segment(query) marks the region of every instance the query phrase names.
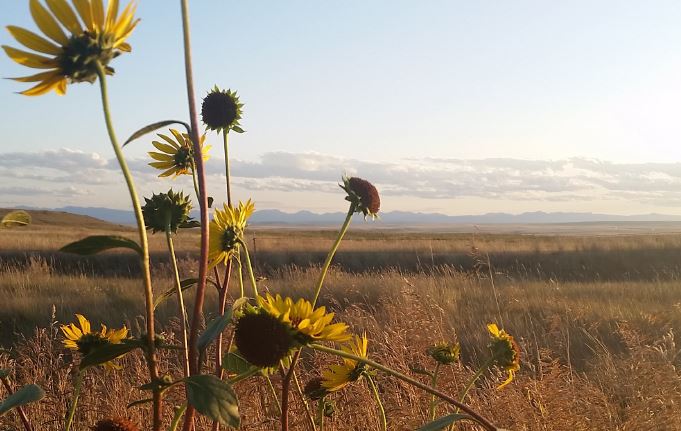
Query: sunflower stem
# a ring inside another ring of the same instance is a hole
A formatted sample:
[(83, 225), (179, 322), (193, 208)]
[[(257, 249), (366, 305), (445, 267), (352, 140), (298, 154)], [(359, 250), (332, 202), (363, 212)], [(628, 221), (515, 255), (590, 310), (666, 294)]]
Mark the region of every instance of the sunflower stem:
[(366, 377), (367, 380), (376, 400), (381, 418), (381, 425), (383, 431), (387, 431), (387, 420), (385, 410), (377, 387), (370, 375), (367, 374)]
[(300, 356), (302, 349), (297, 351), (296, 351), (291, 361), (290, 367), (284, 377), (282, 385), (282, 397), (281, 404), (282, 408), (281, 421), (281, 431), (289, 431), (289, 426), (288, 417), (289, 403), (290, 385), (294, 370)]
[(188, 377), (190, 372), (189, 367), (188, 344), (188, 318), (185, 307), (176, 256), (173, 242), (171, 234), (171, 222), (170, 217), (167, 217), (165, 231), (167, 244), (171, 260), (173, 271), (175, 288), (178, 296), (178, 313), (181, 320), (182, 327), (183, 357), (183, 369), (184, 377)]
[(355, 355), (351, 353), (331, 348), (323, 345), (313, 343), (308, 345), (312, 349), (339, 356), (340, 357), (350, 359), (367, 365), (371, 367), (384, 372), (416, 387), (438, 397), (464, 412), (473, 420), (489, 431), (496, 431), (499, 429), (483, 416), (464, 404), (458, 401), (452, 397), (406, 375), (367, 358)]
[[(201, 231), (199, 270), (199, 277), (193, 310), (191, 330), (189, 341), (189, 348), (190, 370), (192, 374), (199, 374), (199, 368), (197, 344), (199, 335), (200, 324), (203, 314), (208, 268), (209, 227), (208, 212), (208, 206), (204, 165), (200, 143), (198, 115), (194, 88), (190, 36), (189, 7), (188, 0), (180, 0), (182, 16), (183, 39), (186, 85), (191, 127), (191, 136), (194, 147), (194, 157), (195, 169), (198, 179)], [(193, 406), (189, 405), (185, 414), (185, 419), (182, 431), (189, 431), (193, 429), (195, 412)]]
[[(146, 229), (140, 203), (131, 174), (115, 134), (110, 112), (105, 68), (97, 61), (96, 65), (100, 86), (104, 117), (109, 137), (114, 151), (127, 185), (135, 215), (142, 252), (140, 258), (143, 276), (145, 299), (147, 342), (147, 363), (152, 383), (158, 380), (158, 368), (154, 338), (155, 337), (154, 306), (149, 257), (149, 248)], [(159, 388), (153, 390), (153, 431), (160, 431), (162, 419), (162, 394)]]
[(322, 397), (318, 402), (317, 409), (317, 422), (319, 426), (319, 431), (323, 431), (324, 425), (324, 418), (325, 402), (325, 398)]
[(328, 254), (324, 263), (316, 286), (314, 298), (312, 302), (312, 307), (315, 307), (319, 297), (324, 281), (333, 258), (351, 222), (353, 214), (356, 210), (355, 205), (351, 203), (350, 207), (344, 222), (332, 247)]
[(176, 430), (183, 415), (187, 408), (187, 403), (183, 403), (181, 406), (177, 407), (174, 416), (170, 425), (168, 431), (174, 431)]
[[(431, 386), (434, 390), (437, 388), (437, 381), (439, 373), (441, 366), (442, 365), (438, 362), (435, 367), (434, 371), (431, 378)], [(435, 420), (437, 403), (437, 397), (434, 395), (432, 395), (430, 405), (430, 420), (433, 421)]]
[(494, 358), (492, 357), (485, 362), (476, 372), (475, 374), (468, 383), (463, 392), (460, 394), (459, 399), (460, 402), (463, 403), (468, 393), (477, 381), (489, 368), (494, 362)]
[(243, 278), (243, 268), (240, 257), (237, 257), (238, 265), (238, 279), (240, 291), (240, 298), (242, 298), (245, 296)]
[(272, 382), (270, 377), (266, 374), (265, 378), (268, 384), (268, 386), (271, 392), (274, 399), (274, 404), (276, 405), (277, 409), (279, 415), (281, 415), (281, 406), (279, 402), (279, 399), (275, 388)]
[(306, 399), (295, 370), (293, 370), (293, 379), (296, 385), (297, 392), (303, 404), (309, 421), (314, 431), (316, 431), (316, 427), (313, 415), (309, 407), (309, 405)]
[(194, 163), (192, 160), (192, 177), (194, 190), (198, 201), (200, 202), (201, 200), (196, 174), (196, 168)]
[(76, 409), (78, 402), (79, 396), (81, 392), (83, 380), (83, 371), (79, 370), (76, 375), (74, 384), (73, 397), (71, 402), (69, 408), (65, 421), (65, 431), (70, 431), (71, 425), (72, 425)]
[(242, 245), (244, 254), (246, 258), (246, 264), (248, 271), (253, 290), (253, 294), (256, 299), (259, 296), (255, 277), (249, 254), (248, 248), (247, 247), (246, 242), (240, 239), (239, 242)]
[(223, 139), (225, 159), (226, 184), (227, 198), (228, 206), (232, 207), (231, 187), (230, 182), (230, 172), (229, 149), (228, 151), (229, 144), (228, 140), (229, 135), (228, 130), (223, 130)]

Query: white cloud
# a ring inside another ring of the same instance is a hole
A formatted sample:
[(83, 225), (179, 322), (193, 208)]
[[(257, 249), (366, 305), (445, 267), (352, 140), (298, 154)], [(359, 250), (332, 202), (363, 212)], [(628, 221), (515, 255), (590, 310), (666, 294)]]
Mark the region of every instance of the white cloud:
[[(505, 158), (481, 159), (453, 159), (413, 158), (390, 162), (353, 159), (318, 153), (297, 153), (278, 151), (263, 154), (258, 161), (233, 160), (234, 185), (252, 193), (268, 192), (266, 198), (271, 200), (275, 193), (297, 192), (321, 194), (336, 193), (343, 173), (363, 177), (373, 182), (386, 198), (441, 201), (471, 199), (536, 202), (538, 210), (543, 203), (569, 202), (582, 203), (604, 202), (616, 200), (652, 206), (671, 207), (681, 203), (681, 163), (634, 163), (622, 164), (599, 160), (580, 158), (557, 160), (524, 160)], [(94, 153), (60, 149), (40, 152), (16, 152), (0, 154), (0, 194), (10, 196), (46, 196), (73, 197), (74, 204), (85, 204), (87, 197), (78, 200), (78, 196), (118, 193), (124, 198), (124, 189), (116, 161)], [(183, 182), (159, 180), (146, 159), (133, 159), (128, 162), (143, 192), (187, 185)], [(219, 187), (224, 178), (224, 163), (215, 155), (206, 163), (210, 187)], [(308, 207), (307, 203), (301, 201), (300, 208)], [(54, 188), (55, 183), (67, 186)], [(454, 205), (443, 202), (442, 207)], [(81, 189), (86, 184), (88, 191)]]

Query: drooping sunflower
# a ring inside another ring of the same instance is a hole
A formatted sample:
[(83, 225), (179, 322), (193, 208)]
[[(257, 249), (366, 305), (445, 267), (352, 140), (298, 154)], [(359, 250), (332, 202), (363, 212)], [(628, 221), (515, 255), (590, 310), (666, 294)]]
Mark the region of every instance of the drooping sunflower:
[(493, 363), (505, 371), (509, 373), (508, 378), (496, 389), (501, 389), (510, 383), (514, 378), (515, 374), (520, 368), (520, 349), (513, 337), (504, 330), (498, 328), (496, 324), (491, 323), (486, 326), (491, 336), (491, 340), (488, 346), (492, 354), (492, 359)]
[[(94, 349), (109, 344), (120, 344), (123, 340), (127, 338), (128, 332), (126, 327), (117, 330), (108, 328), (102, 324), (100, 331), (92, 331), (90, 323), (82, 314), (76, 314), (79, 323), (79, 327), (74, 323), (66, 325), (62, 325), (61, 329), (65, 337), (63, 343), (66, 348), (77, 351), (83, 355), (89, 354)], [(105, 366), (115, 368), (111, 362), (106, 362)]]
[[(332, 365), (326, 370), (322, 372), (321, 381), (321, 387), (327, 392), (337, 391), (360, 378), (366, 370), (365, 364), (352, 359), (343, 358), (343, 364), (339, 365)], [(347, 353), (350, 353), (363, 358), (367, 358), (368, 340), (365, 333), (361, 336), (355, 336), (349, 342), (341, 344), (341, 350)]]
[[(185, 133), (181, 133), (173, 128), (169, 130), (175, 139), (163, 134), (156, 134), (166, 142), (153, 141), (152, 145), (161, 152), (148, 152), (149, 156), (156, 161), (148, 163), (149, 165), (163, 171), (158, 177), (166, 177), (171, 176), (176, 177), (180, 175), (191, 175), (193, 171), (193, 145), (190, 136)], [(212, 146), (204, 146), (205, 134), (200, 137), (200, 144), (203, 160), (209, 160), (208, 152)]]
[(373, 219), (377, 219), (380, 208), (380, 196), (375, 186), (370, 182), (361, 178), (355, 177), (346, 177), (342, 178), (344, 184), (339, 185), (347, 194), (346, 200), (353, 204), (354, 212), (359, 213), (364, 213), (365, 220), (368, 215)]
[(442, 365), (449, 365), (459, 360), (460, 354), (460, 343), (455, 343), (442, 342), (434, 345), (428, 348), (426, 352), (438, 363)]
[(18, 26), (7, 26), (8, 31), (21, 44), (35, 52), (26, 51), (3, 45), (2, 48), (11, 59), (24, 66), (45, 71), (29, 76), (10, 78), (16, 81), (34, 83), (38, 84), (20, 93), (29, 96), (41, 95), (54, 90), (61, 95), (66, 94), (67, 83), (92, 82), (96, 80), (98, 63), (110, 76), (115, 71), (108, 65), (112, 59), (124, 52), (131, 52), (131, 47), (126, 41), (139, 21), (133, 17), (137, 6), (131, 1), (119, 15), (119, 0), (109, 0), (106, 10), (102, 0), (72, 0), (73, 7), (65, 0), (46, 0), (48, 9), (42, 5), (39, 0), (30, 0), (29, 6), (32, 17), (37, 26), (47, 38)]
[(347, 333), (348, 326), (344, 323), (331, 323), (334, 317), (334, 313), (327, 313), (324, 306), (313, 309), (312, 304), (308, 301), (302, 298), (295, 302), (289, 297), (283, 298), (278, 293), (275, 298), (269, 293), (264, 297), (257, 297), (258, 304), (268, 313), (276, 317), (293, 328), (298, 333), (298, 337), (304, 344), (314, 341), (333, 341), (342, 342), (350, 339), (351, 335)]
[(249, 199), (246, 203), (240, 202), (237, 207), (231, 207), (225, 204), (223, 206), (223, 210), (216, 209), (213, 218), (209, 226), (209, 267), (211, 268), (220, 263), (226, 264), (235, 252), (239, 251), (239, 245), (242, 240), (247, 224), (247, 220), (251, 216), (255, 209), (253, 202)]

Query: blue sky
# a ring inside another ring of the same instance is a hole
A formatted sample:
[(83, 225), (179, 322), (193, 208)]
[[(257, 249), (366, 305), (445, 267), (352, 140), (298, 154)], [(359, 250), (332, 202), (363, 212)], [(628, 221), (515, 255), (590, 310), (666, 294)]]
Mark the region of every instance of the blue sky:
[[(289, 1), (236, 2), (195, 0), (191, 2), (197, 88), (201, 97), (214, 84), (238, 90), (246, 106), (243, 124), (248, 133), (232, 138), (237, 193), (244, 198), (252, 196), (264, 207), (291, 210), (338, 211), (345, 206), (335, 184), (344, 171), (373, 180), (384, 190), (384, 208), (435, 211), (454, 214), (494, 211), (563, 210), (621, 213), (654, 212), (681, 213), (681, 165), (681, 120), (681, 4), (677, 1), (582, 1), (560, 2), (534, 1), (353, 1), (335, 2)], [(88, 84), (70, 85), (67, 96), (22, 97), (13, 93), (26, 87), (7, 79), (0, 81), (0, 160), (0, 207), (42, 201), (46, 206), (85, 205), (125, 208), (127, 201), (109, 161), (112, 156), (102, 123), (97, 87)], [(112, 64), (117, 72), (110, 82), (115, 123), (122, 137), (143, 125), (163, 118), (187, 118), (182, 59), (179, 2), (141, 0), (137, 15), (143, 20), (132, 36), (133, 53), (121, 56)], [(142, 139), (126, 151), (138, 172), (142, 193), (167, 189), (171, 184), (157, 181), (144, 163), (151, 139)], [(3, 10), (2, 23), (34, 28), (26, 1), (13, 1)], [(73, 174), (73, 167), (50, 167), (59, 158), (85, 157), (82, 177)], [(1, 76), (22, 76), (27, 71), (2, 55), (0, 63)], [(220, 185), (219, 141), (214, 137), (212, 184)], [(2, 33), (0, 43), (17, 46), (7, 32)], [(173, 187), (190, 187), (183, 178), (172, 183)]]

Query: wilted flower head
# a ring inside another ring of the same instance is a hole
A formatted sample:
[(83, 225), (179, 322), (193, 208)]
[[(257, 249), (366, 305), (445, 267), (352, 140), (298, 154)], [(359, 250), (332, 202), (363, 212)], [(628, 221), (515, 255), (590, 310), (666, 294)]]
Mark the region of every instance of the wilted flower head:
[(509, 373), (508, 377), (497, 389), (501, 389), (512, 381), (516, 373), (520, 368), (520, 349), (514, 338), (505, 331), (498, 328), (496, 324), (492, 323), (487, 325), (489, 331), (491, 335), (491, 340), (488, 346), (491, 352), (493, 363)]
[[(102, 323), (101, 330), (97, 332), (92, 331), (90, 323), (82, 314), (76, 314), (79, 323), (79, 327), (75, 324), (62, 325), (61, 329), (65, 337), (63, 343), (67, 348), (77, 351), (85, 356), (95, 349), (110, 344), (119, 344), (127, 337), (128, 331), (124, 325), (120, 330), (108, 329)], [(106, 362), (106, 366), (116, 368), (111, 362)]]
[(139, 431), (136, 425), (132, 422), (126, 419), (120, 418), (115, 418), (113, 419), (107, 419), (98, 421), (96, 425), (89, 428), (93, 431)]
[[(366, 369), (365, 364), (352, 359), (343, 358), (343, 365), (331, 365), (329, 369), (322, 372), (322, 377), (321, 386), (328, 392), (338, 391), (350, 383), (356, 381), (362, 376)], [(368, 340), (365, 333), (361, 336), (356, 336), (351, 340), (341, 345), (341, 350), (347, 353), (353, 354), (362, 358), (367, 358)]]
[(145, 204), (142, 209), (145, 224), (148, 229), (152, 229), (152, 232), (165, 232), (169, 225), (169, 232), (174, 233), (185, 223), (190, 220), (189, 216), (192, 206), (189, 198), (181, 192), (174, 193), (171, 189), (166, 193), (153, 194), (151, 198), (145, 198)]
[(211, 130), (223, 131), (223, 133), (228, 133), (231, 129), (240, 134), (244, 132), (240, 126), (239, 121), (242, 117), (242, 109), (243, 105), (239, 100), (237, 93), (230, 90), (220, 90), (216, 85), (203, 100), (201, 113), (204, 124)]
[(438, 363), (444, 365), (448, 365), (458, 361), (460, 354), (460, 345), (457, 343), (449, 343), (443, 342), (430, 347), (427, 349), (427, 353)]
[(354, 211), (363, 213), (365, 217), (370, 216), (374, 219), (376, 218), (380, 209), (380, 197), (376, 188), (369, 181), (356, 177), (343, 177), (343, 185), (339, 185), (348, 194), (346, 198), (354, 207)]
[(47, 0), (48, 11), (39, 0), (30, 0), (29, 6), (34, 22), (46, 37), (20, 27), (6, 26), (10, 33), (19, 43), (40, 54), (3, 45), (2, 47), (11, 59), (24, 66), (45, 71), (31, 76), (12, 78), (16, 81), (38, 83), (20, 94), (35, 96), (54, 90), (61, 95), (65, 94), (67, 83), (86, 82), (94, 82), (97, 77), (97, 64), (104, 68), (107, 74), (113, 74), (114, 70), (108, 66), (111, 60), (122, 53), (131, 51), (130, 45), (125, 42), (139, 21), (133, 18), (136, 7), (131, 1), (119, 15), (119, 0), (109, 0), (106, 10), (102, 0), (72, 0), (73, 7), (65, 0)]
[(247, 224), (247, 220), (251, 216), (255, 209), (254, 205), (250, 199), (246, 203), (240, 202), (236, 208), (223, 204), (223, 210), (216, 209), (213, 218), (209, 226), (209, 266), (212, 267), (220, 263), (227, 263), (234, 253), (238, 252)]
[[(156, 161), (149, 163), (150, 166), (164, 171), (158, 177), (186, 175), (192, 174), (194, 163), (193, 159), (194, 155), (193, 145), (190, 136), (185, 133), (181, 133), (173, 128), (169, 130), (175, 139), (163, 134), (156, 134), (166, 142), (153, 141), (152, 145), (161, 152), (148, 152), (149, 156)], [(204, 147), (205, 135), (201, 135), (200, 144), (203, 160), (209, 160), (208, 152), (212, 146)]]

